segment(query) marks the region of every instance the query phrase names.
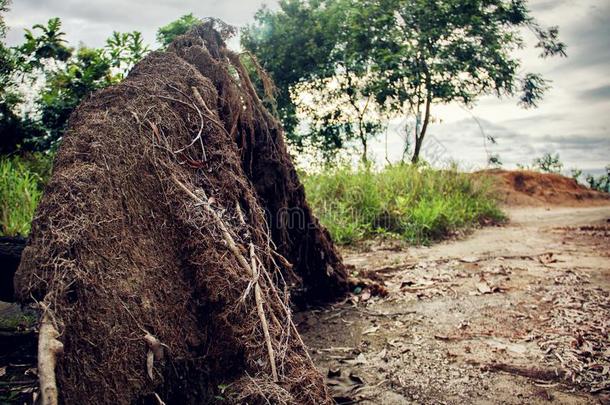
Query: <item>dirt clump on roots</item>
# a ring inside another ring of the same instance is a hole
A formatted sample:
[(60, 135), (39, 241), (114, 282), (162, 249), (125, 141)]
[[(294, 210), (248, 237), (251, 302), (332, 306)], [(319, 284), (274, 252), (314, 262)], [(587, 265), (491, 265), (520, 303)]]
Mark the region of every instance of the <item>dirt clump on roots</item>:
[(610, 194), (594, 190), (580, 184), (574, 179), (552, 173), (543, 173), (526, 170), (517, 170), (513, 171), (498, 169), (479, 171), (474, 174), (475, 176), (489, 178), (493, 181), (493, 185), (497, 195), (501, 202), (508, 206), (542, 206), (546, 205), (569, 206), (594, 206), (610, 204)]
[[(263, 107), (238, 56), (225, 47), (224, 40), (232, 30), (216, 21), (209, 21), (176, 40), (166, 52), (153, 52), (137, 65), (122, 83), (97, 92), (74, 111), (54, 164), (54, 171), (37, 212), (15, 281), (16, 293), (22, 302), (35, 299), (42, 310), (38, 356), (41, 393), (47, 403), (86, 403), (228, 403), (322, 404), (331, 402), (322, 377), (310, 359), (290, 317), (289, 289), (293, 289), (312, 299), (328, 299), (343, 294), (347, 288), (346, 271), (327, 234), (311, 214), (285, 145), (280, 125)], [(299, 226), (285, 222), (282, 211), (300, 211)]]
[[(209, 78), (221, 94), (218, 103), (219, 118), (238, 146), (243, 170), (253, 185), (260, 204), (263, 208), (276, 250), (292, 264), (292, 273), (298, 278), (289, 280), (293, 297), (297, 296), (305, 302), (333, 300), (348, 289), (348, 275), (339, 255), (332, 243), (328, 231), (319, 224), (305, 200), (305, 192), (287, 150), (281, 125), (260, 102), (249, 76), (238, 55), (228, 50), (218, 32), (200, 28), (194, 34), (178, 37), (170, 47), (170, 51), (174, 52)], [(272, 89), (267, 89), (269, 80), (255, 60), (252, 60), (267, 87), (264, 92), (271, 93)], [(249, 100), (244, 108), (242, 99)], [(227, 62), (234, 68), (227, 70)]]

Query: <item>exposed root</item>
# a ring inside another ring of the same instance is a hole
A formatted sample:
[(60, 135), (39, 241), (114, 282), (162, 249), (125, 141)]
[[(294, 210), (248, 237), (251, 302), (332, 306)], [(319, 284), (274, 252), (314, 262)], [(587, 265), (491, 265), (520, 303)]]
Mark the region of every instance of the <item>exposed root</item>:
[[(172, 179), (176, 185), (177, 185), (206, 210), (212, 217), (221, 230), (224, 240), (227, 244), (229, 249), (247, 272), (251, 274), (253, 273), (251, 268), (244, 256), (242, 255), (225, 223), (222, 219), (210, 205), (208, 201), (205, 201), (190, 190), (181, 182), (173, 176)], [(200, 191), (204, 194), (203, 190)]]
[[(276, 367), (274, 351), (269, 331), (269, 327), (263, 306), (263, 299), (260, 285), (258, 281), (259, 275), (256, 266), (256, 258), (254, 250), (254, 245), (250, 243), (250, 250), (251, 264), (249, 264), (236, 245), (235, 241), (226, 225), (222, 219), (210, 205), (209, 202), (200, 198), (177, 179), (174, 176), (171, 180), (183, 190), (209, 213), (215, 220), (222, 232), (225, 241), (231, 251), (245, 270), (251, 275), (254, 288), (254, 293), (258, 316), (259, 316), (265, 339), (273, 379), (275, 382), (279, 381)], [(242, 212), (239, 211), (240, 220), (244, 221)], [(248, 294), (250, 288), (250, 284), (245, 292), (244, 297)]]
[(149, 333), (144, 336), (144, 340), (146, 343), (148, 348), (146, 364), (147, 366), (147, 374), (152, 381), (154, 378), (154, 361), (162, 359), (164, 354), (163, 351), (163, 345), (159, 340)]
[[(54, 170), (32, 226), (31, 235), (15, 280), (20, 300), (46, 298), (53, 319), (66, 351), (56, 363), (56, 385), (65, 403), (113, 402), (118, 404), (147, 403), (161, 398), (168, 403), (203, 403), (222, 395), (229, 403), (330, 404), (331, 398), (292, 322), (289, 291), (308, 292), (330, 300), (347, 290), (347, 278), (336, 250), (307, 207), (302, 188), (285, 146), (278, 122), (264, 109), (236, 55), (227, 49), (220, 34), (210, 24), (195, 28), (189, 35), (177, 39), (167, 52), (153, 52), (140, 62), (123, 82), (93, 94), (74, 112), (54, 163)], [(282, 213), (294, 209), (303, 213), (302, 228), (291, 227)]]
[(278, 381), (278, 376), (276, 368), (274, 350), (272, 344), (265, 312), (263, 308), (263, 301), (261, 289), (258, 279), (258, 274), (256, 270), (256, 257), (254, 251), (254, 245), (250, 244), (250, 251), (252, 267), (252, 275), (254, 280), (254, 291), (257, 310), (263, 330), (268, 352), (269, 359), (271, 367), (273, 380), (276, 382)]
[(58, 391), (55, 372), (57, 358), (63, 351), (63, 345), (58, 339), (59, 333), (54, 325), (50, 310), (45, 308), (40, 324), (38, 347), (38, 370), (41, 398), (41, 405), (57, 405), (58, 401)]

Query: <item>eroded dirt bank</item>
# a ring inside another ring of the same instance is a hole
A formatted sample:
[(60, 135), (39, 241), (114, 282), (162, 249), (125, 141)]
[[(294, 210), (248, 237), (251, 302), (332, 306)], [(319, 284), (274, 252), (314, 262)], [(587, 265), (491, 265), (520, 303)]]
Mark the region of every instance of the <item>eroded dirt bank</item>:
[(373, 297), (366, 290), (331, 308), (302, 312), (297, 315), (298, 326), (319, 368), (325, 373), (337, 399), (374, 404), (434, 403), (606, 403), (610, 400), (610, 206), (585, 208), (522, 208), (509, 210), (510, 225), (481, 229), (463, 240), (416, 248), (374, 244), (365, 249), (343, 252), (347, 262), (356, 271), (378, 279), (391, 292), (387, 298)]

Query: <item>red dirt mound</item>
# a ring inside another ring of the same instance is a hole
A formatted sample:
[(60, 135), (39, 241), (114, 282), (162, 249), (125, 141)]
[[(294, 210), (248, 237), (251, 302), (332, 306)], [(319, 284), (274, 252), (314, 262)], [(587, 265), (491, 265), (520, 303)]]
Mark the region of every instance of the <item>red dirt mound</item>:
[(592, 190), (572, 179), (558, 174), (542, 173), (524, 170), (510, 171), (499, 169), (476, 172), (477, 175), (491, 178), (501, 201), (505, 204), (511, 206), (537, 206), (548, 205), (573, 206), (610, 204), (610, 194)]

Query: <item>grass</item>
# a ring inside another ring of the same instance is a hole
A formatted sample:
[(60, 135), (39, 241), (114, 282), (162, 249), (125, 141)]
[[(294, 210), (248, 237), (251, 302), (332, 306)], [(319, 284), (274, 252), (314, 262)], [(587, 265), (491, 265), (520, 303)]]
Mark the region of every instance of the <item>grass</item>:
[(38, 155), (27, 157), (0, 157), (0, 236), (13, 236), (29, 234), (30, 226), (34, 213), (42, 194), (42, 190), (49, 173), (51, 165), (51, 158), (43, 155)]
[(14, 331), (28, 329), (33, 328), (36, 324), (37, 318), (38, 317), (31, 313), (21, 313), (12, 315), (0, 317), (0, 331)]
[[(335, 167), (316, 174), (303, 174), (301, 178), (305, 186), (309, 203), (322, 222), (330, 231), (335, 241), (341, 244), (348, 244), (379, 235), (398, 237), (415, 244), (425, 244), (444, 238), (458, 230), (471, 228), (485, 222), (498, 222), (504, 220), (504, 216), (498, 207), (488, 182), (453, 170), (438, 171), (425, 166), (393, 165), (378, 171), (366, 169), (355, 169), (345, 166)], [(45, 183), (50, 175), (51, 157), (41, 154), (33, 156), (0, 158), (0, 236), (27, 235)]]
[(402, 165), (391, 165), (379, 171), (339, 167), (316, 174), (306, 174), (302, 176), (309, 203), (322, 222), (326, 226), (337, 243), (350, 244), (376, 235), (391, 235), (415, 244), (426, 244), (443, 238), (460, 229), (471, 228), (485, 222), (500, 222), (506, 218), (499, 208), (491, 190), (490, 183), (482, 179), (474, 180), (471, 175), (460, 173), (455, 169), (439, 171), (424, 166)]

